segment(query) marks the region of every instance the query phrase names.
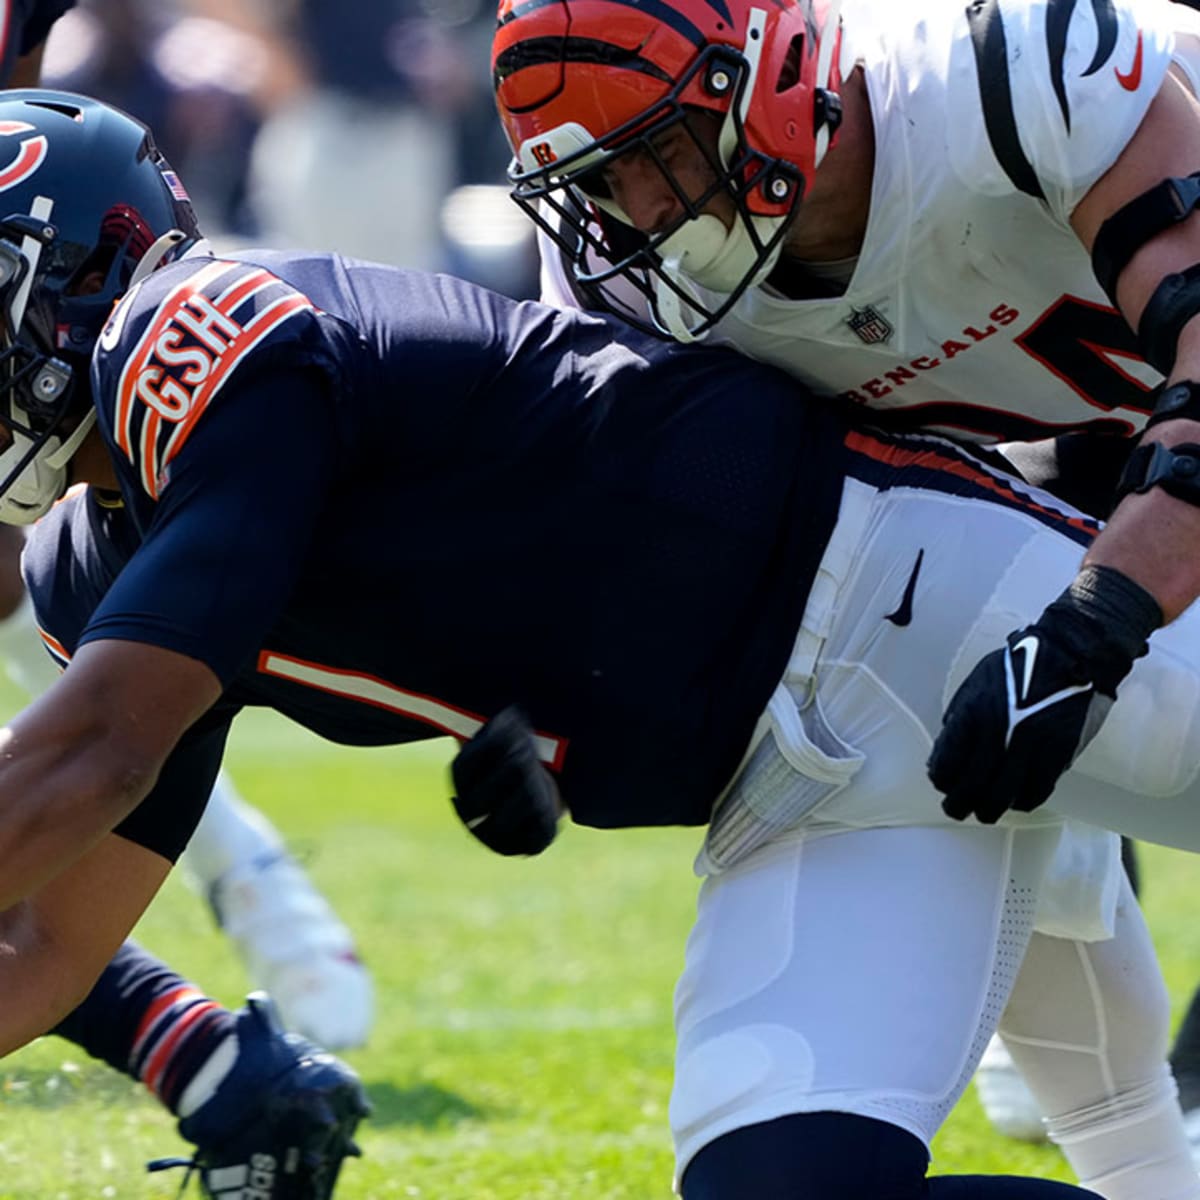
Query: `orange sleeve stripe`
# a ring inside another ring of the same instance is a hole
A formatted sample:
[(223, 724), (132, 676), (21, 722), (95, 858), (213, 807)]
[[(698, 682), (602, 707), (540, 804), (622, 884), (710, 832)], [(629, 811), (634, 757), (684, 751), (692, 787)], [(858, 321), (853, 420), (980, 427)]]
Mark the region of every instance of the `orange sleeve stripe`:
[(118, 384), (117, 400), (114, 415), (114, 433), (118, 444), (131, 462), (135, 461), (131, 437), (132, 417), (136, 392), (136, 378), (143, 366), (146, 355), (163, 331), (173, 320), (178, 310), (194, 295), (204, 290), (210, 283), (236, 265), (222, 260), (216, 260), (182, 283), (165, 298), (155, 316), (126, 360)]
[[(198, 389), (187, 417), (179, 423), (163, 454), (158, 476), (180, 451), (197, 423), (220, 388), (239, 364), (266, 336), (296, 313), (314, 308), (305, 296), (294, 294), (275, 303), (257, 315), (231, 344), (220, 364)], [(149, 493), (156, 498), (156, 490)]]
[(234, 282), (227, 291), (218, 296), (213, 306), (226, 315), (230, 314), (253, 293), (273, 283), (280, 282), (277, 277), (262, 269), (258, 269)]
[(63, 659), (65, 661), (70, 661), (71, 656), (59, 641), (46, 631), (38, 627), (38, 632), (43, 642), (55, 657)]
[(140, 439), (141, 447), (139, 466), (143, 488), (152, 498), (157, 498), (158, 489), (157, 485), (158, 475), (154, 463), (154, 453), (161, 419), (157, 413), (147, 407), (143, 422)]
[(269, 306), (254, 317), (234, 340), (217, 368), (198, 388), (194, 404), (187, 417), (180, 423), (179, 442), (184, 441), (215, 393), (245, 356), (257, 346), (269, 333), (297, 312), (313, 307), (305, 296), (293, 293)]

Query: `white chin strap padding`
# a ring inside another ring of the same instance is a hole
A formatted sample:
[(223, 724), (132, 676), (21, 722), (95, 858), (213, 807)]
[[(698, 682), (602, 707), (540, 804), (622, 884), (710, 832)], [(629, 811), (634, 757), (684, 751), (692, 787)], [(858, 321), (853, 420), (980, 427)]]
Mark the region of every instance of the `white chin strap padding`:
[(185, 239), (187, 235), (178, 229), (172, 229), (155, 240), (140, 259), (130, 278), (129, 286), (130, 290), (151, 274), (160, 264), (165, 255), (175, 246)]
[[(63, 494), (66, 488), (68, 463), (96, 424), (96, 410), (90, 407), (68, 438), (60, 439), (57, 435), (48, 438), (32, 461), (28, 463), (0, 498), (0, 522), (11, 524), (29, 524), (39, 519)], [(13, 443), (0, 455), (0, 478), (5, 477), (27, 453), (32, 443), (25, 435), (13, 431)]]
[(97, 415), (95, 408), (89, 407), (73, 432), (55, 449), (49, 451), (40, 456), (43, 462), (52, 469), (64, 469), (70, 460), (94, 427)]
[[(30, 524), (39, 519), (65, 491), (66, 481), (65, 466), (52, 467), (47, 461), (47, 448), (53, 454), (59, 447), (58, 439), (51, 437), (38, 455), (28, 463), (0, 498), (0, 522), (19, 525)], [(0, 478), (4, 476), (15, 467), (29, 450), (32, 442), (22, 434), (14, 432), (12, 444), (0, 456)]]
[(690, 281), (710, 291), (725, 295), (731, 294), (750, 277), (747, 286), (757, 285), (771, 272), (778, 257), (778, 247), (761, 263), (757, 263), (762, 248), (778, 233), (782, 217), (746, 217), (738, 213), (728, 231), (717, 217), (706, 214), (685, 223), (660, 245), (659, 252), (665, 263), (669, 263), (673, 279), (679, 271)]

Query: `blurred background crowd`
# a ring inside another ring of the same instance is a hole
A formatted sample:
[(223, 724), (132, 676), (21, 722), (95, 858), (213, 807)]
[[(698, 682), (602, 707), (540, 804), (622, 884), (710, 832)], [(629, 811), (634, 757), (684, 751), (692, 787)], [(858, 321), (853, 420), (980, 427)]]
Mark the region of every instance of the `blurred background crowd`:
[(399, 265), (449, 271), (521, 298), (536, 294), (536, 260), (530, 223), (508, 199), (503, 177), (509, 154), (491, 100), (489, 58), (496, 0), (82, 0), (52, 28), (41, 73), (45, 86), (87, 93), (124, 109), (149, 124), (190, 191), (204, 228), (218, 246), (264, 244), (326, 249)]

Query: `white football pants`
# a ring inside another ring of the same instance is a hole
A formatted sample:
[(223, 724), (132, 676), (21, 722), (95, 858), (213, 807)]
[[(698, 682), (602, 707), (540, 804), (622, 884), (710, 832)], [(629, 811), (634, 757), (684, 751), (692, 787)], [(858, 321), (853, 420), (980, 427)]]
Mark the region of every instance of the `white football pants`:
[[(731, 1129), (795, 1112), (841, 1110), (890, 1121), (928, 1142), (961, 1094), (1006, 1006), (1026, 953), (1044, 877), (1068, 814), (1142, 838), (1200, 851), (1200, 612), (1190, 612), (1154, 638), (1154, 647), (1125, 684), (1104, 728), (1046, 806), (1031, 814), (1009, 814), (995, 827), (945, 819), (924, 767), (947, 700), (973, 665), (1014, 629), (1032, 621), (1075, 575), (1083, 548), (1046, 524), (1046, 509), (1063, 506), (1023, 485), (1013, 486), (1034, 499), (1028, 510), (939, 491), (899, 471), (884, 491), (853, 478), (787, 674), (759, 728), (763, 737), (723, 805), (743, 817), (712, 828), (697, 866), (706, 875), (676, 999), (677, 1074), (670, 1112), (680, 1174), (698, 1148)], [(1165, 1062), (1166, 1012), (1162, 980), (1133, 896), (1121, 893), (1113, 942), (1037, 937), (1006, 1032), (1059, 1141), (1084, 1182), (1110, 1200), (1195, 1200), (1200, 1194)], [(920, 554), (908, 622), (886, 619), (901, 611)], [(754, 824), (769, 833), (756, 844)]]

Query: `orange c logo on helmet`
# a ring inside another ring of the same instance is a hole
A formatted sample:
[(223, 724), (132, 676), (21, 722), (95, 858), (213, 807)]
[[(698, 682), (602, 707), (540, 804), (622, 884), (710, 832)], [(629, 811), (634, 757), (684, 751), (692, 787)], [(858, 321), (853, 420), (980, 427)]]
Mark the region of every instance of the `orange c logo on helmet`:
[[(48, 143), (44, 135), (21, 140), (15, 159), (0, 170), (0, 191), (7, 190), (31, 176), (41, 165), (47, 153)], [(0, 135), (10, 136), (33, 130), (34, 126), (18, 121), (0, 121)]]

